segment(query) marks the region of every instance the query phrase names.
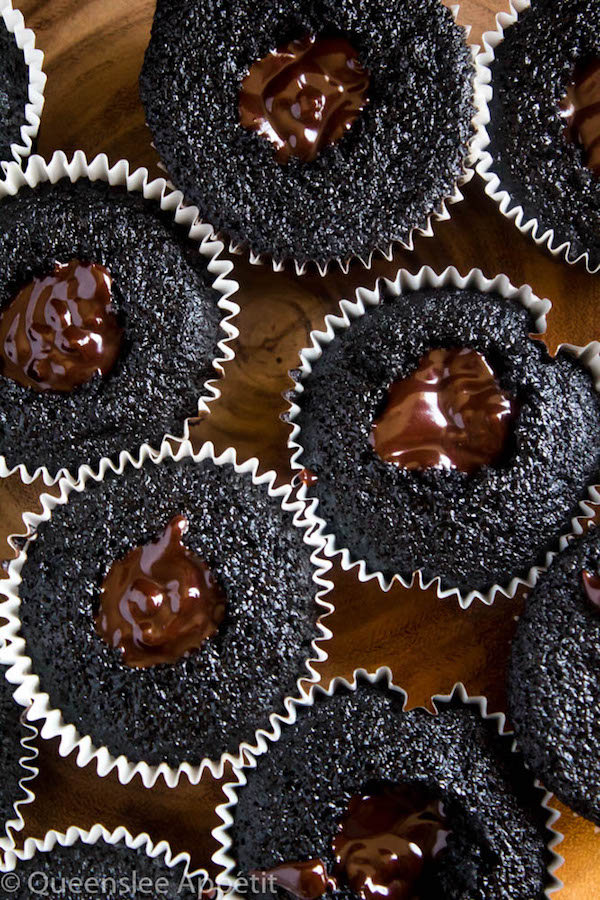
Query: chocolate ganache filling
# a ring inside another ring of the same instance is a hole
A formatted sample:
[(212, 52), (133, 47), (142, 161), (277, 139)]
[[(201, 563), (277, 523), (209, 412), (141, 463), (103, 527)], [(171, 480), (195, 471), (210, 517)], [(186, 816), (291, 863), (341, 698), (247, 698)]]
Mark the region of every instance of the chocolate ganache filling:
[(600, 59), (576, 65), (572, 83), (568, 86), (566, 95), (561, 104), (561, 114), (566, 124), (565, 132), (567, 139), (584, 150), (586, 166), (596, 175), (600, 175)]
[(587, 598), (592, 606), (600, 613), (600, 575), (586, 570), (582, 571), (582, 579), (584, 588)]
[(111, 302), (111, 275), (102, 265), (74, 259), (65, 264), (58, 262), (50, 275), (33, 278), (0, 314), (0, 373), (21, 385), (39, 392), (51, 391), (70, 392), (97, 376), (106, 376), (115, 365), (120, 351), (123, 335)]
[(306, 162), (313, 161), (324, 146), (337, 142), (352, 125), (367, 102), (369, 76), (351, 45), (343, 38), (318, 38), (308, 35), (301, 39), (293, 41), (253, 64), (242, 83), (239, 98), (240, 123), (246, 128), (256, 131), (270, 141), (276, 148), (275, 159), (281, 163), (287, 163), (292, 156)]
[(370, 438), (371, 445), (383, 461), (411, 470), (423, 470), (429, 468), (457, 469), (470, 474), (485, 466), (499, 462), (504, 455), (513, 422), (518, 412), (518, 403), (502, 390), (492, 369), (483, 355), (471, 348), (455, 349), (433, 349), (422, 358), (415, 372), (390, 386), (385, 410), (373, 423)]
[(418, 900), (423, 877), (428, 867), (446, 847), (449, 832), (442, 804), (422, 786), (390, 785), (380, 790), (353, 796), (341, 820), (332, 844), (335, 860), (333, 872), (328, 875), (325, 863), (320, 859), (286, 863), (261, 873), (301, 900), (318, 900), (329, 887), (347, 886), (363, 900)]
[(160, 663), (173, 663), (203, 644), (205, 640), (215, 634), (225, 615), (226, 599), (208, 566), (194, 553), (185, 547), (182, 539), (188, 528), (188, 523), (184, 516), (174, 516), (159, 539), (136, 548), (112, 565), (102, 584), (99, 610), (96, 617), (96, 628), (101, 637), (112, 647), (121, 649), (124, 663), (132, 667), (147, 667)]

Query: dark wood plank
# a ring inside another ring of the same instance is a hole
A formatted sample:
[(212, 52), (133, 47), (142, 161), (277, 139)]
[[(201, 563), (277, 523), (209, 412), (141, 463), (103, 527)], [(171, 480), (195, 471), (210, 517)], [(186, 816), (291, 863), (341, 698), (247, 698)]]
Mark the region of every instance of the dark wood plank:
[[(465, 190), (466, 202), (454, 208), (451, 221), (438, 225), (435, 239), (418, 239), (414, 255), (398, 253), (392, 264), (379, 259), (370, 271), (354, 265), (348, 277), (336, 272), (323, 279), (313, 274), (300, 278), (288, 272), (275, 274), (265, 267), (253, 267), (243, 258), (236, 258), (236, 275), (242, 286), (236, 361), (228, 365), (219, 402), (194, 431), (195, 440), (213, 439), (218, 449), (235, 444), (241, 458), (258, 455), (263, 469), (274, 468), (282, 481), (290, 477), (286, 427), (279, 417), (285, 406), (281, 393), (289, 387), (288, 373), (312, 329), (360, 284), (372, 285), (379, 275), (393, 275), (400, 264), (415, 269), (426, 262), (439, 269), (454, 263), (462, 272), (479, 265), (490, 276), (504, 270), (515, 284), (527, 282), (554, 302), (546, 341), (553, 352), (561, 342), (581, 344), (600, 337), (600, 281), (548, 257), (503, 220), (476, 180)], [(150, 30), (153, 0), (22, 0), (27, 23), (38, 32), (38, 44), (46, 52), (47, 100), (38, 149), (47, 157), (56, 149), (107, 152), (113, 162), (122, 156), (159, 174), (138, 95), (137, 77)], [(355, 666), (391, 665), (398, 682), (410, 691), (410, 703), (427, 703), (432, 693), (447, 692), (459, 677), (472, 693), (486, 693), (494, 710), (504, 709), (504, 672), (507, 647), (522, 601), (507, 602), (490, 610), (477, 603), (467, 613), (418, 591), (382, 593), (372, 585), (359, 589), (353, 574), (337, 572), (330, 658), (321, 668), (324, 682), (339, 674), (348, 676)], [(214, 846), (209, 834), (221, 789), (209, 778), (195, 788), (186, 783), (172, 791), (161, 785), (149, 792), (138, 782), (123, 788), (114, 777), (100, 783), (92, 769), (79, 770), (73, 760), (61, 760), (53, 744), (43, 743), (36, 802), (26, 813), (26, 834), (40, 836), (50, 827), (89, 826), (97, 820), (112, 828), (124, 823), (134, 831), (148, 830), (153, 838), (169, 838), (175, 850), (190, 850), (197, 865), (207, 865)], [(599, 843), (592, 827), (565, 810), (560, 824), (566, 835), (563, 897), (567, 900), (588, 900), (600, 880)], [(0, 546), (6, 547), (6, 535), (20, 531), (21, 510), (35, 507), (39, 486), (27, 488), (14, 478), (0, 485)], [(473, 26), (472, 39), (479, 40), (482, 31), (492, 27), (497, 12), (507, 8), (507, 0), (465, 0), (459, 19)]]

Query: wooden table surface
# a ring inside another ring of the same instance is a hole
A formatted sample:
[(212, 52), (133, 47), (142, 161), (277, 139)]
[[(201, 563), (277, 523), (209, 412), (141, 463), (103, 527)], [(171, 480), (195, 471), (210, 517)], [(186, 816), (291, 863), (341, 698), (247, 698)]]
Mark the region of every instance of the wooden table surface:
[[(227, 366), (222, 395), (211, 415), (196, 428), (196, 439), (213, 439), (219, 451), (234, 443), (240, 458), (258, 455), (263, 469), (274, 468), (283, 481), (290, 478), (286, 427), (278, 417), (285, 407), (280, 393), (289, 387), (288, 375), (309, 333), (360, 284), (372, 285), (380, 274), (393, 275), (401, 264), (414, 271), (425, 262), (439, 269), (451, 263), (463, 271), (478, 265), (489, 277), (504, 271), (515, 284), (530, 283), (536, 293), (553, 301), (546, 342), (553, 353), (561, 342), (584, 344), (600, 337), (600, 280), (550, 258), (499, 215), (476, 178), (467, 188), (465, 202), (452, 208), (452, 220), (437, 226), (435, 239), (418, 239), (414, 254), (397, 253), (393, 263), (377, 261), (370, 271), (355, 265), (347, 277), (335, 272), (326, 278), (272, 272), (266, 267), (251, 267), (243, 257), (235, 258), (241, 309), (236, 359)], [(408, 691), (410, 705), (427, 705), (432, 694), (446, 692), (460, 679), (471, 693), (487, 695), (490, 711), (505, 710), (504, 673), (508, 646), (523, 600), (500, 600), (490, 609), (477, 602), (466, 612), (427, 593), (395, 589), (383, 595), (373, 582), (360, 588), (352, 574), (335, 571), (335, 612), (328, 622), (335, 636), (328, 646), (329, 660), (320, 667), (324, 683), (361, 665), (370, 670), (387, 663), (393, 670), (396, 683)], [(48, 158), (55, 149), (107, 152), (113, 162), (122, 156), (159, 174), (137, 89), (137, 79), (150, 29), (154, 0), (21, 0), (26, 23), (37, 31), (37, 44), (45, 52), (48, 84), (38, 152)], [(209, 832), (216, 822), (213, 808), (222, 799), (220, 785), (208, 778), (195, 787), (183, 782), (174, 791), (161, 784), (149, 792), (137, 781), (124, 788), (114, 776), (100, 781), (93, 769), (79, 770), (72, 759), (60, 759), (55, 744), (39, 741), (41, 774), (34, 786), (37, 801), (26, 809), (26, 835), (41, 836), (48, 828), (89, 827), (98, 820), (111, 829), (122, 823), (133, 832), (147, 831), (155, 841), (165, 837), (176, 851), (189, 850), (196, 865), (208, 865), (215, 846)], [(600, 894), (600, 841), (598, 830), (561, 806), (558, 828), (566, 835), (560, 849), (566, 861), (559, 874), (565, 883), (560, 900), (591, 900)], [(0, 557), (10, 555), (5, 536), (19, 531), (22, 510), (36, 508), (38, 486), (26, 487), (13, 477), (0, 486)], [(472, 26), (471, 39), (478, 42), (482, 32), (493, 26), (495, 14), (508, 7), (508, 0), (464, 0), (459, 19)]]

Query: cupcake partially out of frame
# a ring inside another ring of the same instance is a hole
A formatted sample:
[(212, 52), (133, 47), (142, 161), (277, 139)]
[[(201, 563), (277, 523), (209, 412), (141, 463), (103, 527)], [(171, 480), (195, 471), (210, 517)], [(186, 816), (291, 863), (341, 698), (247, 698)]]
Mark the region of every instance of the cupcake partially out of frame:
[(480, 57), (483, 82), (479, 96), (488, 95), (481, 115), (490, 122), (478, 134), (479, 172), (487, 183), (485, 191), (499, 203), (501, 211), (515, 222), (519, 229), (572, 263), (582, 259), (592, 273), (600, 269), (600, 54), (600, 8), (595, 0), (535, 0), (513, 0), (510, 13), (499, 17), (498, 30), (485, 35), (485, 53)]
[(461, 198), (457, 186), (471, 175), (467, 165), (474, 128), (473, 84), (475, 68), (464, 30), (455, 23), (452, 12), (437, 0), (328, 0), (319, 4), (287, 0), (258, 4), (252, 0), (182, 3), (159, 0), (140, 82), (141, 95), (156, 147), (172, 180), (199, 208), (204, 219), (256, 256), (269, 255), (276, 266), (291, 258), (300, 269), (313, 260), (323, 269), (334, 259), (343, 264), (354, 255), (367, 260), (376, 248), (387, 252), (394, 241), (410, 244), (414, 229), (430, 230), (430, 217), (447, 215), (444, 203)]
[(44, 90), (46, 77), (42, 70), (43, 52), (35, 47), (35, 36), (32, 30), (26, 28), (21, 12), (13, 7), (11, 0), (0, 0), (0, 168), (4, 170), (7, 163), (14, 160), (20, 162), (31, 154), (38, 131), (44, 103)]
[(535, 785), (520, 756), (512, 750), (513, 738), (502, 732), (503, 716), (487, 717), (483, 699), (471, 701), (459, 687), (450, 698), (435, 698), (436, 714), (420, 709), (404, 712), (405, 693), (389, 688), (384, 679), (369, 684), (359, 675), (351, 691), (343, 683), (326, 695), (318, 689), (312, 691), (313, 705), (296, 708), (294, 724), (283, 724), (279, 738), (237, 775), (240, 784), (227, 786), (231, 803), (220, 810), (225, 825), (217, 832), (223, 848), (214, 858), (226, 871), (218, 880), (223, 888), (249, 882), (252, 897), (353, 900), (432, 898), (491, 898), (542, 900), (560, 885), (553, 873), (559, 861), (552, 848), (559, 838), (549, 827), (556, 818), (546, 807), (549, 797)]
[(196, 782), (207, 765), (216, 771), (221, 759), (238, 759), (243, 748), (254, 744), (256, 731), (270, 727), (271, 715), (285, 712), (287, 698), (301, 695), (300, 679), (315, 680), (309, 662), (326, 657), (316, 643), (329, 634), (318, 620), (332, 608), (320, 598), (320, 590), (331, 586), (319, 577), (329, 566), (315, 560), (305, 530), (293, 522), (301, 503), (289, 501), (290, 487), (273, 488), (273, 472), (258, 477), (256, 460), (236, 466), (233, 450), (216, 460), (208, 444), (192, 459), (190, 444), (180, 445), (175, 463), (170, 445), (164, 442), (159, 463), (148, 457), (139, 469), (128, 463), (119, 475), (104, 465), (101, 479), (77, 484), (63, 482), (59, 504), (45, 495), (45, 521), (38, 523), (36, 537), (10, 568), (9, 600), (3, 609), (10, 679), (20, 685), (16, 697), (24, 705), (34, 702), (28, 714), (30, 721), (44, 720), (42, 737), (60, 736), (63, 754), (78, 749), (80, 765), (95, 759), (102, 776), (116, 766), (120, 779), (128, 782), (138, 770), (148, 785), (162, 772), (172, 783), (183, 767)]
[(437, 580), (439, 596), (457, 596), (465, 606), (476, 596), (491, 603), (498, 591), (512, 596), (520, 583), (531, 585), (565, 535), (582, 529), (574, 518), (593, 514), (584, 501), (596, 498), (595, 485), (600, 483), (600, 397), (596, 389), (600, 366), (597, 354), (581, 359), (561, 350), (554, 359), (532, 333), (544, 328), (544, 315), (550, 304), (535, 298), (529, 288), (514, 289), (503, 275), (490, 282), (476, 269), (463, 279), (452, 268), (438, 276), (426, 267), (414, 277), (402, 270), (394, 283), (384, 280), (372, 291), (358, 290), (356, 302), (342, 301), (340, 317), (327, 317), (325, 331), (312, 333), (310, 347), (303, 351), (291, 403), (293, 463), (304, 483), (300, 496), (313, 500), (306, 516), (318, 526), (329, 556), (339, 552), (344, 567), (360, 564), (360, 578), (377, 577), (386, 589), (395, 577), (409, 585), (415, 572), (425, 585)]
[(0, 666), (0, 770), (2, 774), (0, 785), (0, 851), (4, 851), (14, 846), (13, 831), (20, 831), (23, 827), (22, 806), (33, 801), (33, 795), (27, 785), (37, 776), (37, 769), (33, 764), (37, 757), (37, 750), (30, 744), (38, 732), (34, 727), (23, 722), (24, 712), (22, 707), (17, 704), (13, 697), (14, 687), (6, 680), (6, 666)]
[(238, 333), (230, 320), (239, 308), (229, 298), (238, 285), (228, 277), (233, 264), (219, 258), (224, 245), (210, 238), (210, 229), (196, 223), (197, 210), (182, 206), (180, 193), (170, 191), (162, 178), (151, 182), (144, 168), (131, 173), (123, 160), (111, 168), (103, 155), (89, 162), (78, 152), (70, 162), (58, 152), (47, 166), (39, 157), (31, 158), (25, 175), (14, 163), (0, 189), (0, 472), (3, 476), (17, 469), (27, 481), (41, 471), (48, 484), (66, 471), (75, 474), (83, 464), (97, 468), (102, 457), (117, 458), (122, 451), (136, 453), (143, 444), (159, 447), (165, 435), (184, 436), (188, 417), (195, 416), (218, 391), (210, 382), (222, 373), (222, 364), (233, 355), (226, 342)]
[(110, 833), (98, 823), (88, 832), (71, 825), (66, 833), (48, 832), (42, 840), (28, 838), (23, 848), (7, 853), (4, 865), (0, 864), (0, 882), (7, 896), (20, 900), (28, 900), (35, 896), (60, 896), (69, 899), (77, 897), (100, 897), (104, 900), (115, 900), (126, 897), (154, 897), (166, 900), (194, 900), (202, 895), (202, 891), (209, 879), (205, 870), (192, 870), (188, 853), (174, 854), (165, 840), (154, 845), (148, 835), (132, 836), (123, 826)]
[(509, 700), (517, 738), (528, 765), (560, 799), (578, 813), (600, 825), (600, 528), (591, 526), (588, 534), (571, 545), (554, 563), (528, 600), (525, 612), (520, 618), (513, 646), (509, 674)]

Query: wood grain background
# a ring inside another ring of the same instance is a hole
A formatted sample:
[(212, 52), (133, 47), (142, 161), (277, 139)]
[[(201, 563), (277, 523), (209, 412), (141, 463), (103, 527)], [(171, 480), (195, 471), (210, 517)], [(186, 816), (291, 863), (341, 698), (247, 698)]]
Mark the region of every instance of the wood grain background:
[[(210, 416), (195, 427), (195, 440), (213, 439), (218, 451), (234, 443), (240, 458), (258, 455), (263, 469), (274, 468), (282, 481), (290, 478), (286, 428), (279, 417), (285, 406), (280, 393), (290, 387), (287, 374), (312, 329), (359, 285), (372, 286), (380, 274), (394, 275), (400, 264), (414, 271), (425, 262), (439, 269), (451, 263), (464, 272), (477, 265), (490, 277), (504, 271), (515, 284), (527, 283), (554, 303), (545, 340), (553, 353), (561, 342), (584, 344), (600, 338), (600, 280), (552, 259), (505, 221), (486, 197), (478, 178), (465, 190), (465, 202), (452, 209), (452, 221), (438, 225), (434, 239), (418, 239), (414, 254), (397, 253), (392, 264), (378, 260), (370, 271), (355, 265), (347, 277), (335, 272), (324, 279), (312, 275), (298, 277), (288, 271), (277, 274), (237, 256), (235, 276), (241, 284), (236, 358), (227, 368), (221, 395)], [(370, 670), (387, 663), (393, 670), (396, 683), (408, 690), (410, 705), (427, 705), (432, 694), (446, 692), (460, 679), (471, 693), (487, 695), (490, 711), (505, 710), (504, 675), (507, 650), (523, 600), (501, 601), (490, 609), (477, 602), (465, 613), (452, 603), (438, 601), (430, 592), (393, 590), (385, 595), (372, 583), (359, 588), (354, 575), (335, 570), (335, 612), (328, 622), (334, 633), (321, 671), (324, 682), (362, 666)], [(22, 0), (21, 7), (46, 57), (47, 97), (38, 150), (47, 158), (55, 149), (106, 152), (113, 162), (123, 157), (160, 175), (138, 95), (137, 80), (153, 16), (154, 0)], [(189, 850), (196, 865), (208, 866), (215, 844), (209, 833), (216, 823), (214, 808), (222, 796), (220, 785), (208, 778), (195, 788), (183, 782), (173, 791), (160, 784), (149, 792), (137, 781), (124, 788), (114, 776), (100, 781), (92, 769), (80, 770), (72, 759), (61, 759), (54, 744), (40, 741), (40, 775), (35, 785), (36, 802), (26, 809), (26, 835), (42, 836), (48, 828), (89, 827), (98, 820), (111, 829), (122, 823), (133, 832), (147, 831), (154, 840), (166, 838), (176, 851)], [(600, 894), (600, 840), (598, 831), (563, 807), (559, 828), (566, 834), (561, 849), (566, 861), (559, 874), (565, 883), (560, 900), (591, 900)], [(39, 486), (26, 487), (13, 477), (0, 485), (0, 555), (10, 556), (7, 535), (20, 532), (22, 510), (36, 508)], [(507, 0), (464, 0), (459, 19), (472, 27), (471, 40), (478, 42), (483, 31), (492, 27), (496, 13), (507, 8)]]

